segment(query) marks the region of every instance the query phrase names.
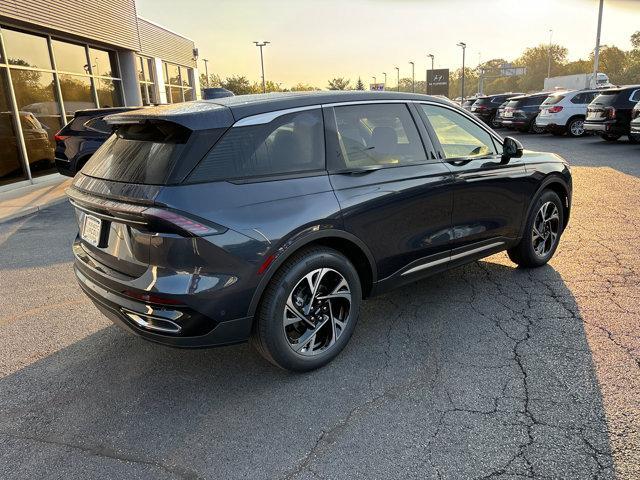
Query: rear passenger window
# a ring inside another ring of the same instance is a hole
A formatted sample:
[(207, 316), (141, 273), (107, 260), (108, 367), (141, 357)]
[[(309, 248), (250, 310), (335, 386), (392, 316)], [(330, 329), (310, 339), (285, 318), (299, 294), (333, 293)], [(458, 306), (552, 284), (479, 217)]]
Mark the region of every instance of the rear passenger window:
[(636, 102), (640, 101), (640, 90), (635, 90), (637, 91), (634, 91), (630, 98), (631, 101)]
[(337, 130), (339, 154), (344, 161), (338, 168), (355, 168), (373, 166), (399, 166), (427, 162), (427, 157), (415, 123), (406, 105), (402, 104), (370, 104), (368, 105), (340, 106), (334, 108)]
[(266, 124), (230, 128), (200, 163), (189, 177), (188, 182), (201, 182), (309, 172), (324, 170), (324, 131), (321, 110), (317, 109), (283, 115)]
[(92, 131), (104, 134), (110, 134), (112, 130), (110, 126), (106, 123), (102, 117), (96, 117), (86, 122), (84, 125), (86, 129)]

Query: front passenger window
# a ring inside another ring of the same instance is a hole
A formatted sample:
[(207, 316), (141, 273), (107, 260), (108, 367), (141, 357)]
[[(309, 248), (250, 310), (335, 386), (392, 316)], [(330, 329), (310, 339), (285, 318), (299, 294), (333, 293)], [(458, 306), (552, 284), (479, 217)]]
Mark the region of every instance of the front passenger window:
[(460, 158), (479, 157), (497, 154), (491, 135), (479, 126), (459, 113), (443, 107), (423, 104), (421, 106), (436, 134), (444, 152), (445, 158)]

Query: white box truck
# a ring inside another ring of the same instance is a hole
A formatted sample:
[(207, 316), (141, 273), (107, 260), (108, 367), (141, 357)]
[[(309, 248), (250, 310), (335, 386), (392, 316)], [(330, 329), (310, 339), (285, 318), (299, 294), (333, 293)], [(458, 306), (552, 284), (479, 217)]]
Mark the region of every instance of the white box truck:
[(603, 73), (599, 73), (598, 72), (594, 82), (594, 74), (578, 74), (545, 78), (544, 83), (544, 90), (547, 91), (563, 89), (574, 90), (601, 88), (607, 88), (612, 86), (607, 75)]

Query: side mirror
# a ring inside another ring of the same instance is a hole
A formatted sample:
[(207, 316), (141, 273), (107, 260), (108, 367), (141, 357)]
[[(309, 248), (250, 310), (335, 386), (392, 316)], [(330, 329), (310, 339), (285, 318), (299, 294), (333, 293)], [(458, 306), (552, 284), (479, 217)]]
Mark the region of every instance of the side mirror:
[(517, 140), (511, 137), (504, 137), (502, 160), (507, 163), (511, 158), (520, 158), (523, 153), (523, 147), (521, 143)]

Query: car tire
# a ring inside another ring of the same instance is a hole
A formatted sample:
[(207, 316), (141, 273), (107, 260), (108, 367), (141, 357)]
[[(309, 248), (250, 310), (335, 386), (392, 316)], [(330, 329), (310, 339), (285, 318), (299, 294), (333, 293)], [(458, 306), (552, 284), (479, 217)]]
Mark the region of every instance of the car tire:
[(603, 140), (610, 142), (614, 142), (618, 140), (621, 136), (622, 135), (610, 134), (602, 134), (600, 135)]
[(629, 134), (628, 136), (630, 144), (635, 144), (640, 143), (640, 134)]
[(564, 213), (560, 197), (553, 191), (545, 189), (535, 202), (527, 219), (523, 236), (518, 244), (507, 250), (509, 258), (519, 266), (529, 268), (539, 267), (547, 263), (555, 253), (563, 231)]
[(490, 126), (494, 129), (500, 128), (502, 126), (501, 123), (496, 121), (496, 115), (492, 115), (490, 118), (489, 123)]
[(575, 138), (579, 137), (584, 136), (585, 132), (584, 127), (584, 119), (579, 117), (577, 118), (571, 119), (567, 126), (567, 134), (571, 137)]
[[(357, 271), (351, 262), (338, 251), (325, 247), (311, 247), (296, 253), (281, 266), (268, 284), (260, 303), (257, 317), (254, 321), (251, 343), (264, 358), (282, 369), (298, 372), (310, 371), (324, 366), (336, 357), (349, 341), (358, 319), (362, 296), (361, 284)], [(316, 292), (311, 291), (315, 284)]]
[(535, 134), (540, 134), (545, 133), (546, 128), (545, 127), (537, 126), (534, 119), (530, 127), (530, 131)]

